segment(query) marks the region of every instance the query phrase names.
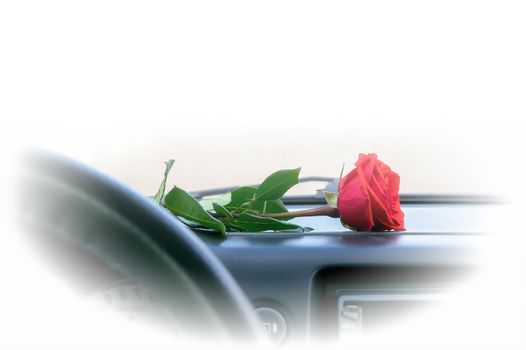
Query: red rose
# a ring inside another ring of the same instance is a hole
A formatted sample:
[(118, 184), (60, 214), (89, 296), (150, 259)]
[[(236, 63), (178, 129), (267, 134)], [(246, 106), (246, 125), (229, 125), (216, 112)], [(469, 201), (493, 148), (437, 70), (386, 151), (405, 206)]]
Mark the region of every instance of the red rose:
[(356, 168), (344, 177), (339, 184), (339, 191), (337, 205), (342, 221), (347, 225), (359, 231), (405, 230), (404, 225), (404, 214), (401, 210), (398, 191), (400, 179), (398, 174), (394, 172), (385, 164), (377, 159), (377, 154), (360, 154), (358, 160), (355, 164)]

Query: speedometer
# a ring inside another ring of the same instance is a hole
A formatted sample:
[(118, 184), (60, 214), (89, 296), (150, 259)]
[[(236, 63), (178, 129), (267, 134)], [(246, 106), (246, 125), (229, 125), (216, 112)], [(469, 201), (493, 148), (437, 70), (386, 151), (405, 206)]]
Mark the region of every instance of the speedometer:
[(168, 323), (173, 325), (174, 318), (152, 290), (128, 280), (122, 279), (105, 284), (92, 293), (90, 297), (91, 301), (100, 309), (104, 311), (115, 311), (132, 321), (149, 321), (162, 322), (171, 321)]

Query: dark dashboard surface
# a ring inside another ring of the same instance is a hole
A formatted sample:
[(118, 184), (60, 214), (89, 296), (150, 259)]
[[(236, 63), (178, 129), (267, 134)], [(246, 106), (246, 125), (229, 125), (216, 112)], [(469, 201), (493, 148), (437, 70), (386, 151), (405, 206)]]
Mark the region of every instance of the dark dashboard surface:
[[(288, 322), (288, 337), (312, 336), (318, 333), (313, 325), (320, 324), (322, 317), (327, 317), (327, 311), (335, 308), (334, 303), (326, 304), (323, 300), (335, 299), (334, 295), (326, 295), (328, 284), (340, 286), (343, 290), (367, 290), (380, 284), (386, 285), (387, 290), (401, 289), (414, 291), (426, 277), (431, 290), (440, 290), (477, 266), (477, 254), (491, 232), (491, 221), (501, 205), (485, 203), (421, 203), (403, 204), (406, 220), (407, 232), (361, 233), (349, 231), (342, 227), (338, 219), (319, 217), (295, 219), (297, 223), (314, 228), (310, 233), (230, 233), (225, 237), (200, 232), (200, 237), (227, 267), (256, 307), (270, 307), (279, 311)], [(303, 204), (289, 205), (289, 210), (301, 209), (310, 206)], [(366, 269), (368, 278), (360, 279)], [(400, 281), (401, 285), (392, 282)]]

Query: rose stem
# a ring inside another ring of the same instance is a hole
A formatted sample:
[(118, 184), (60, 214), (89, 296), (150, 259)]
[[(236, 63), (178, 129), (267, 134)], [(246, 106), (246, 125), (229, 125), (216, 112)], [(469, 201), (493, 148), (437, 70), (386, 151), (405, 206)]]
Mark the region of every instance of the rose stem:
[(275, 213), (261, 214), (259, 213), (254, 215), (262, 217), (268, 217), (278, 219), (286, 219), (300, 217), (318, 216), (322, 216), (339, 217), (338, 209), (330, 207), (329, 205), (325, 205), (318, 207), (304, 210), (292, 211), (293, 212)]

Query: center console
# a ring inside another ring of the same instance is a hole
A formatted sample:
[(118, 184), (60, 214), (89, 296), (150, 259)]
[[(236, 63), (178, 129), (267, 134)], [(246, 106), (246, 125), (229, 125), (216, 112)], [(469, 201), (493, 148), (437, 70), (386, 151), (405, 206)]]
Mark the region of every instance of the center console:
[(313, 337), (350, 338), (368, 331), (388, 327), (401, 321), (406, 317), (431, 305), (445, 300), (449, 288), (469, 272), (466, 268), (448, 269), (433, 267), (392, 267), (379, 266), (373, 267), (335, 268), (321, 270), (315, 277), (313, 288), (310, 330)]

